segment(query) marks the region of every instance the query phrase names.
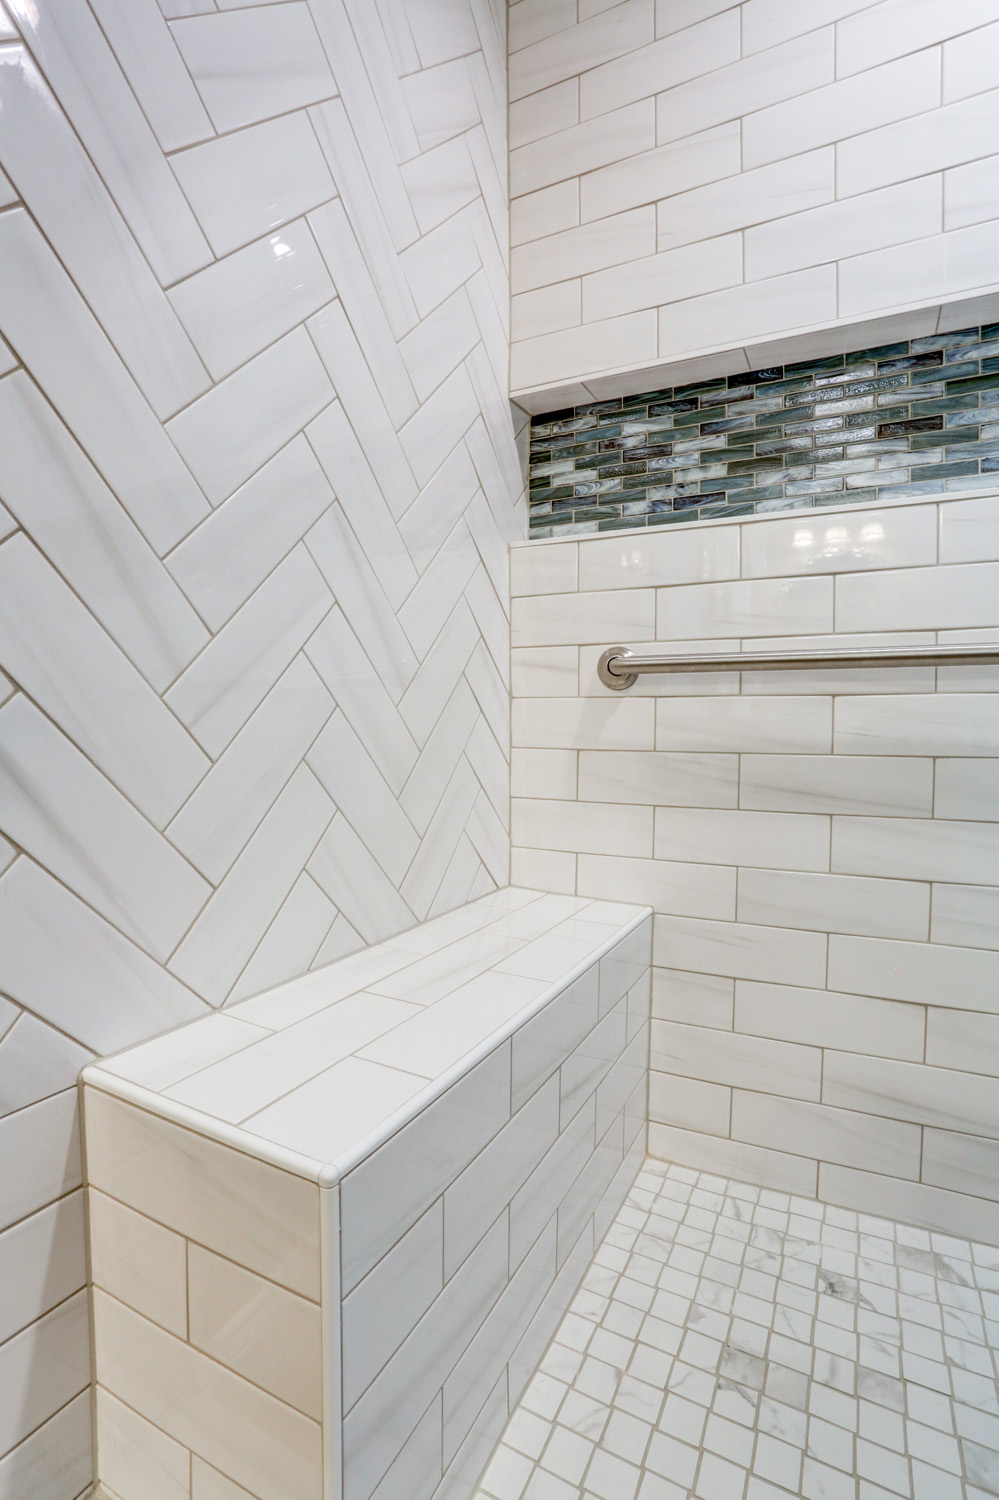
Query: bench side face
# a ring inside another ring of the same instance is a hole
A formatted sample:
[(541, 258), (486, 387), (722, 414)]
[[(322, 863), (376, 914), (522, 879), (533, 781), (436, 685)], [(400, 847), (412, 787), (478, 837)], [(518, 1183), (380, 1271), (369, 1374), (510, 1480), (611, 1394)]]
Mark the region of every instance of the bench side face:
[(346, 1176), (341, 1183), (343, 1438), (343, 1500), (399, 1500), (413, 1496), (467, 1500), (500, 1432), (576, 1290), (587, 1264), (633, 1181), (646, 1149), (652, 918), (646, 919), (420, 1114)]
[(142, 1500), (163, 1494), (185, 1500), (323, 1500), (323, 1380), (319, 1187), (314, 1184), (88, 1085), (83, 1089), (96, 1382), (97, 1471), (102, 1487), (115, 1500)]

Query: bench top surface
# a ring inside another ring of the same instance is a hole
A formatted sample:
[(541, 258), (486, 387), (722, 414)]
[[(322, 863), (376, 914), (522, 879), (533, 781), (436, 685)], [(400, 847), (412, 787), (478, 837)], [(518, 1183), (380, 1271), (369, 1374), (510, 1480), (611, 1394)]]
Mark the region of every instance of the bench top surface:
[(651, 915), (649, 908), (507, 887), (365, 950), (86, 1067), (83, 1081), (309, 1178), (333, 1181), (370, 1152)]

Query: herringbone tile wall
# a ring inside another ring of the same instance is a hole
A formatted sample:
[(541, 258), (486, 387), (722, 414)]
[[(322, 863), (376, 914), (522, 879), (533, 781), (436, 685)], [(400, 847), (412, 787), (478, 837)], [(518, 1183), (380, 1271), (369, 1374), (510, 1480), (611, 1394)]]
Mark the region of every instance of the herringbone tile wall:
[(70, 1500), (89, 1485), (89, 1375), (74, 1079), (81, 1064), (401, 929), (506, 881), (508, 856), (507, 542), (526, 532), (523, 469), (508, 398), (505, 4), (492, 0), (35, 0), (0, 0), (0, 390), (0, 1228), (0, 1391), (1, 1500)]

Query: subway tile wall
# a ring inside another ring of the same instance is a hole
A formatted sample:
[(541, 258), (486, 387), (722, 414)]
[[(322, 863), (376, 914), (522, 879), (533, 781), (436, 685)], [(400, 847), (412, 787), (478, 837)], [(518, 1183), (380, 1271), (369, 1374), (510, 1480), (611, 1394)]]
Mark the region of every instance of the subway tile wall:
[[(992, 0), (949, 6), (930, 0), (835, 0), (806, 6), (786, 0), (630, 0), (612, 5), (571, 0), (516, 0), (510, 7), (510, 113), (513, 309), (512, 389), (536, 411), (579, 403), (582, 387), (663, 363), (709, 361), (736, 349), (721, 373), (778, 363), (775, 340), (929, 308), (995, 290), (999, 224), (996, 211), (999, 21)], [(612, 391), (679, 383), (652, 377)], [(915, 330), (925, 334), (959, 323), (930, 320)], [(888, 342), (885, 333), (843, 344)], [(545, 388), (559, 388), (562, 399), (544, 399)]]
[(999, 641), (999, 493), (988, 494), (692, 524), (681, 528), (519, 545), (513, 549), (513, 874), (516, 881), (594, 897), (651, 903), (655, 910), (650, 1149), (666, 1160), (994, 1244), (999, 1242), (999, 675), (994, 667), (825, 669), (641, 678), (626, 694), (605, 689), (595, 673), (601, 650), (616, 644), (690, 652)]
[(0, 1496), (71, 1500), (90, 1484), (87, 1328), (74, 1081), (82, 1064), (378, 939), (506, 881), (508, 860), (508, 539), (525, 533), (524, 477), (507, 397), (506, 9), (500, 0), (318, 1), (242, 6), (192, 0), (0, 0), (0, 1392)]
[(990, 324), (578, 406), (533, 417), (530, 447), (530, 536), (544, 537), (662, 525), (682, 521), (919, 496), (995, 486), (999, 465), (999, 324)]

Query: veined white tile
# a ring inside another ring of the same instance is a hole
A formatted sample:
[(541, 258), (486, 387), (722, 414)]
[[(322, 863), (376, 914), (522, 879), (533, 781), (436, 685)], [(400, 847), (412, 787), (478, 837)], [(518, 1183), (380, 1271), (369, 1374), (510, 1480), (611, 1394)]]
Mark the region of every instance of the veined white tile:
[(197, 1350), (159, 1329), (99, 1291), (95, 1299), (95, 1321), (100, 1383), (113, 1394), (131, 1398), (152, 1423), (187, 1448), (195, 1446), (228, 1475), (265, 1488), (273, 1500), (319, 1500), (322, 1482), (321, 1426), (221, 1366)]
[(950, 502), (939, 506), (940, 563), (945, 564), (991, 560), (999, 557), (999, 507), (993, 496), (976, 499)]
[(224, 1000), (257, 943), (256, 936), (269, 924), (333, 817), (336, 809), (306, 765), (299, 766), (170, 959), (170, 970), (217, 1006)]
[[(471, 351), (479, 340), (480, 334), (465, 287), (460, 287), (399, 342), (398, 349), (419, 399), (424, 401)], [(411, 406), (400, 419), (403, 423), (413, 411)]]
[(830, 936), (829, 983), (834, 988), (872, 993), (888, 999), (898, 999), (923, 1004), (949, 1005), (994, 1013), (999, 1012), (999, 954), (987, 950), (944, 946), (940, 943), (915, 943), (835, 935)]
[(926, 939), (929, 929), (929, 885), (900, 880), (884, 881), (853, 876), (803, 873), (789, 869), (741, 869), (739, 875), (739, 919), (758, 924), (844, 932), (870, 936)]
[(926, 1031), (926, 1062), (931, 1065), (973, 1072), (988, 1071), (990, 1051), (999, 1030), (999, 1017), (970, 1010), (943, 1009), (932, 1006), (927, 1010)]
[(171, 167), (199, 217), (216, 255), (225, 255), (335, 196), (335, 190), (328, 168), (306, 115), (293, 113), (182, 151), (170, 159)]
[(983, 159), (953, 167), (944, 172), (944, 211), (943, 228), (947, 231), (986, 221), (991, 217), (990, 185), (994, 179), (997, 164), (994, 155)]
[[(740, 764), (740, 797), (742, 807), (802, 812), (914, 817), (929, 816), (933, 807), (934, 789), (932, 760), (918, 757), (803, 755), (743, 755)], [(966, 812), (940, 811), (942, 816), (965, 817)], [(940, 791), (938, 767), (937, 798)]]
[(546, 237), (576, 226), (580, 223), (579, 202), (579, 180), (573, 178), (522, 196), (512, 198), (510, 208), (511, 246), (521, 245), (531, 240)]
[(799, 634), (831, 632), (833, 621), (833, 589), (831, 579), (769, 579), (673, 586), (657, 590), (657, 639), (673, 641), (719, 637), (749, 637), (795, 633)]
[(994, 756), (999, 748), (999, 704), (991, 693), (939, 693), (885, 697), (841, 698), (836, 702), (834, 746), (837, 753), (865, 753), (876, 750), (889, 754), (904, 755), (916, 753), (944, 756), (956, 754)]
[(742, 865), (769, 866), (783, 870), (823, 870), (828, 868), (829, 850), (829, 821), (825, 817), (800, 813), (781, 813), (738, 811), (722, 809), (661, 807), (656, 810), (655, 858), (670, 858), (723, 865)]
[(262, 6), (211, 16), (201, 16), (173, 22), (170, 29), (217, 129), (224, 133), (265, 118), (282, 115), (334, 95), (337, 91), (307, 5), (293, 2), (281, 8)]
[(616, 161), (611, 165), (595, 170), (587, 170), (580, 180), (580, 215), (585, 220), (591, 220), (654, 200), (661, 200), (720, 179), (735, 177), (740, 169), (740, 122), (733, 121)]
[(0, 127), (0, 160), (17, 182), (20, 195), (81, 290), (141, 390), (162, 420), (208, 388), (208, 375), (162, 291), (134, 237), (26, 50), (16, 46), (0, 53), (0, 91), (4, 104)]
[[(399, 520), (399, 531), (419, 573), (423, 572), (462, 517), (479, 488), (477, 476), (465, 445), (459, 441), (423, 486), (420, 494)], [(460, 412), (460, 400), (455, 402), (456, 430), (460, 431), (461, 423), (466, 413)], [(468, 384), (461, 370), (462, 386)]]
[[(739, 800), (739, 763), (734, 755), (691, 754), (642, 751), (604, 751), (584, 750), (579, 755), (579, 797), (581, 801), (635, 803), (647, 805), (700, 806), (712, 808), (736, 807)], [(538, 790), (536, 796), (566, 795)], [(523, 787), (516, 795), (531, 795)], [(520, 752), (525, 755), (545, 752)], [(818, 809), (802, 808), (805, 812)]]
[(352, 1056), (338, 1063), (246, 1120), (245, 1129), (322, 1162), (332, 1162), (348, 1151), (423, 1088), (427, 1078)]
[(511, 794), (515, 796), (529, 796), (535, 794), (549, 798), (576, 799), (576, 752), (569, 750), (514, 749), (511, 758)]
[(518, 1267), (559, 1208), (593, 1151), (597, 1097), (594, 1093), (562, 1133), (511, 1202), (509, 1238), (511, 1267)]
[(999, 947), (999, 889), (994, 886), (954, 886), (938, 884), (933, 889), (933, 909), (931, 937), (934, 942), (986, 948)]
[(510, 6), (508, 23), (510, 52), (514, 52), (575, 25), (577, 21), (576, 7), (568, 0), (548, 0), (544, 5), (516, 3)]
[(649, 1081), (649, 1120), (653, 1122), (724, 1137), (729, 1135), (732, 1090), (728, 1087), (652, 1070)]
[(906, 567), (930, 564), (936, 562), (935, 507), (929, 506), (883, 509), (876, 513), (852, 512), (836, 515), (826, 512), (810, 512), (791, 518), (769, 520), (766, 524), (743, 528), (743, 572), (746, 577), (768, 577), (802, 573), (851, 572), (869, 568)]
[(578, 696), (578, 649), (572, 646), (516, 648), (511, 654), (512, 691), (515, 696), (523, 697)]
[(512, 546), (510, 552), (511, 596), (534, 594), (546, 595), (576, 591), (578, 544), (571, 543), (554, 546), (537, 547), (528, 543)]
[(888, 819), (838, 816), (833, 819), (832, 869), (844, 873), (979, 884), (993, 882), (999, 849), (999, 829), (983, 822), (948, 821), (941, 819)]
[(582, 853), (624, 855), (648, 859), (652, 854), (653, 818), (651, 808), (589, 802), (570, 803), (529, 798), (514, 800), (512, 807), (512, 837), (517, 844)]
[(652, 1022), (651, 1047), (651, 1066), (656, 1069), (709, 1082), (777, 1093), (789, 1097), (816, 1101), (820, 1098), (822, 1052), (817, 1048), (723, 1031), (656, 1020)]
[[(566, 127), (512, 148), (510, 158), (511, 194), (518, 198), (560, 181), (647, 153), (655, 145), (655, 111), (653, 98), (642, 99), (630, 94), (621, 99), (619, 108), (609, 107), (595, 119), (584, 119), (580, 124), (570, 117)], [(655, 195), (648, 190), (638, 202), (647, 201)]]
[(87, 906), (28, 859), (22, 857), (0, 883), (0, 986), (39, 1015), (102, 1054), (140, 1041), (148, 1035), (206, 1014), (207, 1005)]
[(89, 1384), (89, 1344), (85, 1290), (81, 1290), (0, 1347), (0, 1375), (4, 1390), (20, 1392), (20, 1399), (6, 1402), (0, 1417), (0, 1448), (8, 1451), (55, 1413)]
[(304, 220), (297, 221), (248, 245), (172, 287), (167, 296), (215, 380), (219, 380), (335, 297), (335, 291), (323, 260)]
[(811, 1046), (828, 1047), (919, 1062), (923, 1060), (925, 1022), (923, 1011), (917, 1006), (859, 995), (819, 989), (804, 989), (740, 979), (735, 984), (734, 1028), (738, 1031)]
[(0, 242), (6, 269), (0, 289), (0, 327), (151, 545), (163, 554), (208, 513), (207, 503), (99, 325), (25, 212), (17, 209), (0, 219)]
[(478, 414), (478, 403), (466, 369), (462, 363), (400, 430), (399, 439), (413, 473), (421, 486), (426, 485), (448, 455), (457, 440), (472, 424)]
[(438, 226), (480, 195), (480, 188), (465, 136), (458, 136), (422, 153), (400, 167), (400, 174), (409, 196), (420, 232), (425, 233)]
[(481, 116), (465, 59), (455, 59), (401, 78), (400, 85), (421, 150), (428, 150), (477, 124)]
[(315, 1184), (141, 1110), (89, 1086), (85, 1090), (89, 1174), (92, 1184), (146, 1217), (316, 1302), (319, 1298), (319, 1236), (318, 1189)]
[(80, 0), (69, 0), (54, 12), (40, 9), (32, 0), (14, 0), (10, 8), (38, 64), (92, 158), (102, 178), (162, 284), (167, 284), (210, 262), (210, 253), (203, 233), (179, 189), (157, 141), (91, 10)]
[(512, 609), (512, 644), (520, 647), (588, 642), (603, 643), (622, 633), (635, 641), (654, 639), (655, 595), (651, 589), (640, 589), (625, 593), (617, 591), (528, 596), (514, 599)]
[(336, 498), (306, 439), (299, 435), (259, 470), (168, 556), (167, 567), (212, 629), (219, 629), (301, 538)]
[(158, 959), (164, 960), (204, 902), (210, 888), (97, 770), (21, 695), (0, 709), (0, 776), (7, 813), (4, 826), (17, 842)]
[(93, 1058), (93, 1054), (33, 1015), (23, 1013), (0, 1039), (0, 1115), (11, 1113), (73, 1086), (82, 1067)]
[[(844, 19), (838, 29), (838, 61), (841, 72), (848, 74), (865, 69), (887, 57), (896, 56), (899, 52), (927, 46), (952, 36), (953, 31), (931, 4), (920, 0), (911, 11), (897, 0), (890, 0), (871, 14), (864, 11)], [(983, 25), (995, 18), (981, 0), (966, 0), (956, 18), (961, 31)], [(908, 25), (904, 36), (899, 36), (895, 27), (896, 21), (903, 17)]]
[(787, 984), (820, 987), (825, 983), (826, 938), (824, 934), (659, 914), (655, 921), (654, 962), (671, 968)]
[(414, 308), (413, 326), (417, 317), (425, 317), (464, 284), (468, 283), (482, 265), (482, 259), (473, 231), (474, 204), (409, 246), (398, 258)]
[(582, 320), (581, 281), (576, 279), (540, 288), (513, 296), (511, 303), (511, 335), (514, 340), (527, 339), (578, 326)]
[(582, 894), (600, 898), (621, 899), (652, 904), (657, 910), (677, 915), (732, 919), (735, 914), (736, 873), (734, 869), (716, 865), (686, 863), (663, 859), (642, 859), (586, 853), (577, 856), (576, 889)]
[(137, 670), (117, 648), (23, 533), (0, 546), (0, 655), (21, 686), (157, 828), (165, 824), (210, 768), (205, 756)]
[(172, 38), (163, 13), (153, 0), (139, 0), (138, 4), (123, 0), (97, 0), (94, 9), (103, 30), (164, 151), (176, 150), (208, 138), (213, 134), (212, 125)]
[(655, 706), (650, 700), (634, 699), (623, 701), (608, 699), (518, 699), (513, 702), (512, 723), (513, 744), (519, 747), (578, 750), (583, 749), (651, 750), (654, 744), (655, 722)]
[(8, 508), (155, 689), (162, 692), (208, 641), (208, 632), (139, 530), (132, 524), (109, 488), (22, 371), (0, 383), (0, 483)]
[(668, 751), (713, 751), (766, 754), (818, 754), (831, 752), (832, 713), (830, 700), (816, 697), (769, 698), (755, 697), (663, 698), (656, 703), (656, 749)]
[[(303, 872), (293, 886), (278, 913), (255, 949), (231, 993), (230, 1004), (281, 982), (289, 973), (299, 973), (318, 963), (327, 939), (332, 943), (340, 941), (346, 921), (338, 916), (336, 909), (308, 874)], [(361, 939), (355, 934), (353, 944), (338, 951), (345, 953), (362, 946)], [(333, 933), (339, 919), (340, 932)]]
[[(657, 250), (666, 251), (746, 229), (745, 242), (756, 249), (759, 231), (749, 226), (758, 225), (760, 198), (764, 198), (773, 207), (767, 218), (779, 223), (793, 214), (795, 225), (805, 210), (818, 211), (818, 206), (830, 204), (834, 196), (834, 153), (831, 146), (795, 155), (775, 164), (742, 171), (735, 177), (717, 181), (660, 199), (657, 208)], [(813, 264), (817, 257), (809, 256), (792, 264), (758, 270), (750, 279)], [(711, 287), (680, 282), (678, 295), (694, 295)], [(741, 263), (737, 275), (730, 275), (728, 281), (716, 281), (716, 286), (737, 284), (742, 272)], [(658, 300), (678, 300), (664, 296)]]
[(16, 1224), (0, 1236), (0, 1266), (2, 1270), (0, 1297), (0, 1332), (5, 1340), (80, 1289), (87, 1281), (83, 1213), (83, 1192), (76, 1191)]
[(167, 694), (167, 702), (210, 754), (218, 755), (235, 736), (332, 605), (332, 597), (308, 552), (301, 545), (279, 564)]
[(885, 1119), (873, 1132), (869, 1115), (846, 1109), (746, 1092), (738, 1088), (733, 1091), (731, 1137), (774, 1150), (782, 1150), (790, 1140), (800, 1154), (867, 1170), (917, 1180), (920, 1172), (921, 1133), (917, 1126)]
[(419, 839), (412, 825), (399, 806), (393, 793), (342, 713), (336, 712), (319, 735), (307, 754), (307, 762), (336, 805), (394, 881), (401, 881), (418, 847)]
[(582, 224), (541, 239), (533, 239), (515, 247), (511, 253), (511, 285), (516, 294), (600, 270), (611, 265), (624, 265), (655, 254), (655, 213), (650, 204), (605, 219)]
[(586, 539), (579, 547), (579, 590), (599, 590), (680, 584), (694, 577), (705, 583), (739, 577), (739, 528), (718, 528), (699, 527), (685, 531), (676, 528), (670, 536), (655, 531), (626, 543), (616, 537)]
[(202, 484), (212, 502), (218, 504), (334, 398), (334, 394), (322, 364), (304, 329), (298, 327), (166, 424), (170, 436)]
[(510, 60), (510, 81), (511, 99), (518, 99), (591, 68), (596, 64), (635, 50), (651, 42), (654, 36), (654, 9), (640, 0), (626, 0), (625, 5), (615, 7), (613, 12), (596, 15), (564, 31), (556, 44), (546, 37), (522, 47), (513, 53)]
[(876, 1115), (999, 1138), (999, 1118), (996, 1111), (995, 1089), (991, 1081), (974, 1074), (826, 1050), (823, 1073), (823, 1101)]
[(950, 758), (937, 760), (936, 768), (934, 811), (937, 817), (951, 819), (996, 820), (999, 807), (999, 768), (993, 759)]
[(136, 1492), (148, 1495), (150, 1500), (190, 1500), (191, 1452), (163, 1433), (104, 1389), (96, 1391), (96, 1411), (95, 1428), (102, 1478), (118, 1493)]
[(438, 1201), (411, 1227), (342, 1302), (342, 1354), (344, 1366), (343, 1408), (347, 1412), (407, 1337), (440, 1292), (444, 1283), (444, 1223), (442, 1203)]
[(798, 328), (828, 323), (835, 317), (836, 279), (833, 265), (823, 265), (689, 298), (660, 307), (658, 318), (660, 359), (680, 357), (692, 348), (737, 343), (756, 343), (773, 335), (775, 307), (780, 307), (781, 328)]
[(262, 1039), (269, 1034), (266, 1028), (235, 1017), (227, 1012), (203, 1016), (204, 1023), (195, 1033), (184, 1025), (131, 1048), (119, 1055), (101, 1059), (102, 1070), (154, 1091), (164, 1091), (197, 1069), (204, 1068)]
[(0, 1228), (6, 1228), (80, 1186), (82, 1180), (78, 1120), (78, 1095), (75, 1087), (0, 1120), (0, 1161), (3, 1165), (2, 1188), (0, 1192)]
[(190, 1245), (188, 1258), (189, 1342), (309, 1417), (322, 1420), (321, 1312), (319, 1306), (199, 1246)]
[(344, 817), (337, 815), (308, 862), (307, 870), (366, 942), (379, 942), (389, 935), (413, 925), (414, 912), (403, 895), (397, 890)]
[(93, 1284), (180, 1338), (187, 1338), (187, 1247), (183, 1238), (154, 1220), (139, 1213), (92, 1187), (88, 1192), (89, 1238)]

